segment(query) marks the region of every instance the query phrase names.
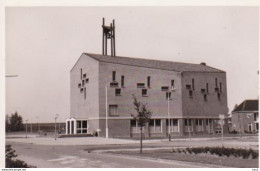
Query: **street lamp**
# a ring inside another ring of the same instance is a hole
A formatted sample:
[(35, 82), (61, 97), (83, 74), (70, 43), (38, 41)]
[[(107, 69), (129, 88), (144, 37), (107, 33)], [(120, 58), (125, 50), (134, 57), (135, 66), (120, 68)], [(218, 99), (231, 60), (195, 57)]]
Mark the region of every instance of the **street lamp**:
[(168, 103), (168, 137), (170, 142), (171, 140), (171, 136), (170, 133), (171, 135), (171, 130), (169, 129), (171, 129), (170, 114), (170, 106), (169, 108), (170, 104), (169, 106), (170, 94), (171, 92), (175, 92), (177, 90), (175, 88), (171, 87), (171, 89), (167, 91), (166, 90), (166, 94), (169, 94), (167, 95), (166, 95)]
[(26, 139), (27, 137), (27, 121), (29, 120), (26, 120)]
[(38, 116), (36, 117), (37, 121), (38, 129), (38, 133), (40, 133), (40, 126), (39, 121), (39, 117)]
[(191, 123), (189, 117), (187, 118), (188, 126), (189, 138), (191, 142), (191, 137), (190, 124)]
[(107, 85), (105, 88), (106, 88), (106, 138), (108, 138), (108, 103), (107, 105), (108, 101), (107, 89)]
[(58, 114), (56, 114), (55, 119), (55, 141), (56, 139), (56, 121), (58, 117)]

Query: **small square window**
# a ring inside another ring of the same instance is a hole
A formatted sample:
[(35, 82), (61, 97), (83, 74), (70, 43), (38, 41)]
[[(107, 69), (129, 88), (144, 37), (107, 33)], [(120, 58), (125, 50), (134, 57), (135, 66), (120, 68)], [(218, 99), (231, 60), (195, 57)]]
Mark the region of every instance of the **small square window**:
[(109, 115), (112, 116), (118, 116), (118, 112), (117, 114), (118, 110), (118, 106), (116, 105), (109, 105)]
[(86, 78), (86, 74), (83, 74), (83, 78), (85, 79)]
[(137, 88), (144, 88), (145, 86), (145, 84), (143, 83), (137, 83)]
[(191, 85), (187, 84), (186, 86), (187, 87), (185, 88), (190, 90), (191, 89)]
[(121, 90), (122, 89), (119, 88), (115, 89), (115, 94), (116, 96), (120, 96), (121, 94)]
[(221, 94), (219, 93), (217, 93), (218, 99), (219, 101), (221, 98)]
[(167, 86), (162, 86), (161, 89), (163, 91), (169, 91), (169, 87)]
[(80, 90), (81, 94), (83, 92), (83, 88), (81, 88)]
[(87, 84), (89, 82), (89, 78), (88, 77), (85, 81)]
[(189, 90), (189, 97), (192, 98), (193, 96), (193, 91), (191, 90)]
[(204, 101), (207, 101), (207, 94), (204, 94)]
[(142, 96), (147, 96), (147, 89), (142, 89)]
[(116, 82), (111, 82), (110, 85), (110, 87), (118, 87), (118, 83)]
[(78, 85), (79, 89), (81, 87), (81, 83), (79, 83)]

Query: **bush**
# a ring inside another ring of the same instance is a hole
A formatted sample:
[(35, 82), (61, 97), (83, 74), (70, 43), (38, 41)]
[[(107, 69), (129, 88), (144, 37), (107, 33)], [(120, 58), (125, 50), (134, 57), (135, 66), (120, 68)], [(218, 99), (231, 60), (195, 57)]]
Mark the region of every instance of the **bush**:
[(5, 152), (6, 150), (5, 156), (6, 168), (35, 168), (35, 166), (28, 165), (28, 164), (23, 161), (19, 160), (13, 160), (12, 158), (18, 157), (17, 156), (17, 154), (15, 154), (15, 150), (12, 149), (11, 145), (6, 145), (6, 147)]
[[(194, 153), (195, 154), (204, 153), (208, 153), (208, 151), (211, 155), (215, 154), (219, 156), (225, 156), (230, 157), (230, 155), (233, 155), (235, 157), (243, 157), (243, 159), (248, 159), (251, 155), (252, 159), (258, 159), (258, 151), (255, 151), (251, 149), (247, 150), (248, 149), (242, 149), (226, 148), (223, 146), (221, 147), (208, 147), (190, 148), (186, 148), (186, 152), (188, 152), (190, 154)], [(178, 148), (178, 151), (180, 154), (181, 150), (180, 152)], [(183, 151), (184, 153), (184, 150)]]

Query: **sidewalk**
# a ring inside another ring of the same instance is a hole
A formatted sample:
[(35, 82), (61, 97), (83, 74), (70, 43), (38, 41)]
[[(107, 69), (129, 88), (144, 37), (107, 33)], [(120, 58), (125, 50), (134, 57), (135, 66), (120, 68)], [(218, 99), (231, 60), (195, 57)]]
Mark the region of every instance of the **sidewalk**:
[[(42, 145), (58, 145), (56, 146), (63, 145), (118, 145), (135, 144), (139, 145), (140, 140), (136, 139), (137, 140), (127, 139), (119, 139), (107, 138), (109, 139), (98, 137), (79, 137), (61, 138), (57, 138), (56, 141), (54, 137), (41, 137), (34, 135), (29, 135), (25, 139), (26, 135), (21, 134), (17, 135), (6, 135), (6, 142), (16, 142), (33, 144)], [(153, 139), (143, 140), (143, 144), (157, 144), (170, 146), (177, 145), (190, 145), (194, 146), (203, 145), (222, 145), (221, 137), (213, 137), (211, 138), (192, 138), (191, 140), (188, 138), (178, 138), (180, 139), (175, 138), (170, 142), (166, 139)], [(241, 137), (243, 138), (235, 137), (224, 137), (224, 141), (223, 144), (227, 146), (238, 146), (250, 148), (251, 147), (258, 148), (258, 140), (257, 142), (258, 137)]]

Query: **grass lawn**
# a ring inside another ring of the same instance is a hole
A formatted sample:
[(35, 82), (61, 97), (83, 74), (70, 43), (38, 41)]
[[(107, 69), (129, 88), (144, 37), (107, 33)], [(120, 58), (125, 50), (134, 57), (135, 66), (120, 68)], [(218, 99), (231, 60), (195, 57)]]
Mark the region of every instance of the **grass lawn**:
[(240, 158), (232, 156), (228, 157), (225, 156), (221, 157), (214, 155), (202, 153), (198, 154), (178, 153), (174, 153), (170, 150), (150, 150), (148, 151), (143, 151), (143, 154), (140, 154), (139, 151), (127, 151), (109, 152), (109, 153), (126, 155), (139, 156), (154, 158), (159, 159), (175, 160), (192, 162), (209, 164), (225, 166), (229, 167), (244, 168), (258, 168), (258, 159), (243, 159), (241, 156)]

